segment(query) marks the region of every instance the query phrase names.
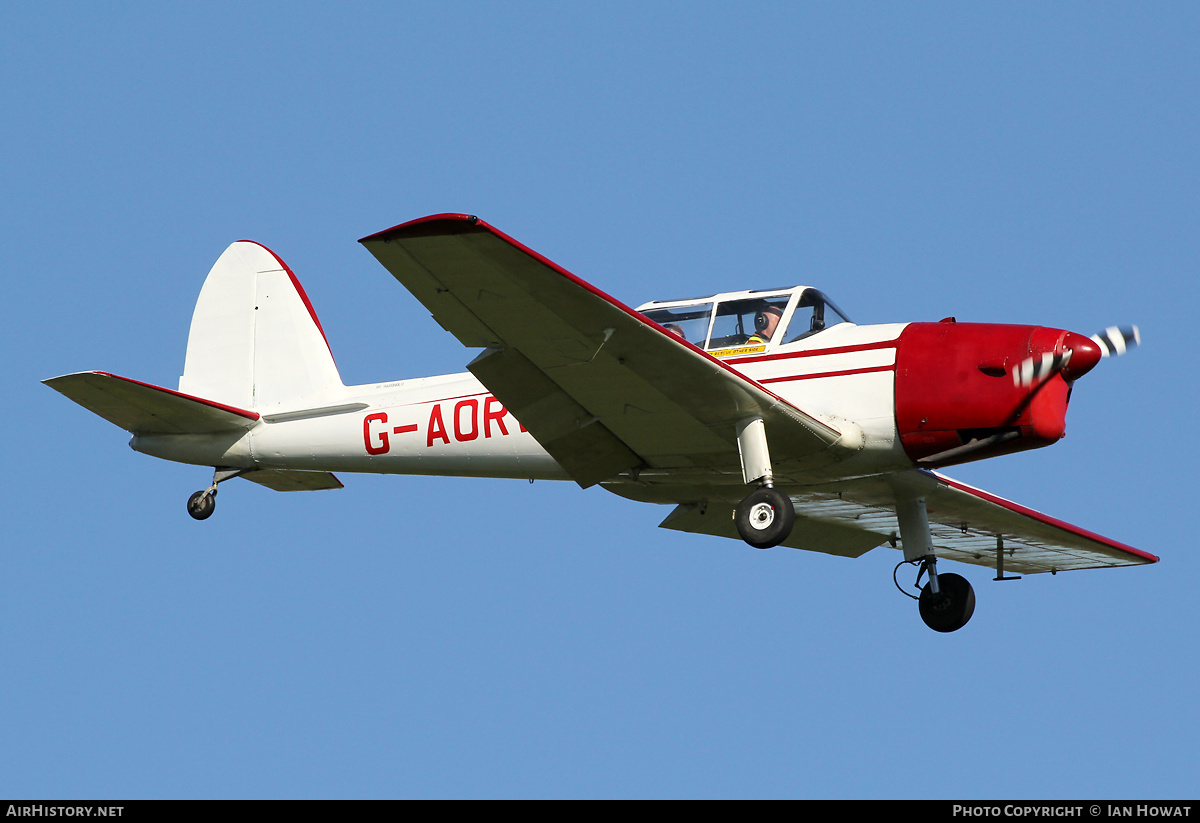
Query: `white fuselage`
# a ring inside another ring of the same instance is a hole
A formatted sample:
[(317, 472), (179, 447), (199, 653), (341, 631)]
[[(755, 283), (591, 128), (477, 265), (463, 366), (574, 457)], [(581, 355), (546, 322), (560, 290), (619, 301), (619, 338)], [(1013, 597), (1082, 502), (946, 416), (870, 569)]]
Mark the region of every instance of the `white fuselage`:
[[(462, 373), (332, 389), (304, 408), (271, 410), (240, 435), (162, 435), (134, 437), (130, 446), (139, 451), (178, 462), (246, 468), (567, 480), (568, 475), (472, 373)], [(896, 342), (904, 324), (860, 326), (844, 322), (811, 337), (748, 356), (724, 357), (724, 361), (771, 391), (838, 430), (853, 433), (862, 444), (837, 465), (836, 474), (868, 473), (909, 465), (897, 439), (894, 405)]]

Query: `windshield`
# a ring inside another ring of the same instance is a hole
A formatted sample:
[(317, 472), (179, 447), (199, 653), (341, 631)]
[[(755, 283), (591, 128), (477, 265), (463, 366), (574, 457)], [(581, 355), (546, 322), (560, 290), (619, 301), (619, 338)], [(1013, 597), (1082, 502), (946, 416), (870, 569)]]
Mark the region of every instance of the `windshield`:
[(743, 345), (764, 345), (780, 330), (778, 326), (791, 295), (784, 294), (776, 297), (733, 300), (721, 302), (718, 306), (708, 349), (719, 349)]
[(790, 324), (793, 334), (786, 342), (790, 343), (808, 337), (836, 324), (849, 321), (835, 305), (823, 294), (815, 289), (807, 289), (799, 300)]

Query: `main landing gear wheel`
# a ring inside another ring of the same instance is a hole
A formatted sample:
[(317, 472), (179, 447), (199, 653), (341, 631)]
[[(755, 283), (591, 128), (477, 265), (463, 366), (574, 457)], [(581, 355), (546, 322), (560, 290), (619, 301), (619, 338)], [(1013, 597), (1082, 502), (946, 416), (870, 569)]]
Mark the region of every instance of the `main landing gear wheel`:
[(189, 499), (187, 505), (187, 509), (190, 516), (197, 520), (204, 520), (211, 516), (215, 510), (215, 504), (216, 488), (208, 490), (196, 491)]
[(935, 594), (931, 591), (930, 584), (926, 583), (922, 589), (919, 599), (919, 609), (921, 617), (927, 626), (936, 631), (946, 633), (962, 628), (972, 616), (975, 606), (975, 594), (969, 581), (959, 575), (951, 573), (937, 574), (939, 592)]
[(762, 487), (749, 494), (735, 509), (735, 524), (740, 537), (754, 548), (764, 549), (774, 547), (787, 539), (793, 527), (795, 519), (794, 507), (787, 496), (773, 487)]

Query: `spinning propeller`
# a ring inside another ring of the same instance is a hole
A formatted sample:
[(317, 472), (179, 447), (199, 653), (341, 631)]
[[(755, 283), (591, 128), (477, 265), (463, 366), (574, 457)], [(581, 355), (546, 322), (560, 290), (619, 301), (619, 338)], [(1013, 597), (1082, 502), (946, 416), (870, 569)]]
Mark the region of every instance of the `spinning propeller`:
[(1046, 352), (1036, 357), (1032, 356), (1024, 360), (1013, 369), (1014, 385), (1026, 387), (1061, 372), (1067, 381), (1071, 382), (1092, 369), (1101, 358), (1120, 355), (1140, 344), (1140, 335), (1137, 326), (1118, 327), (1114, 326), (1088, 338), (1078, 334), (1068, 332), (1063, 342), (1063, 351), (1059, 353)]

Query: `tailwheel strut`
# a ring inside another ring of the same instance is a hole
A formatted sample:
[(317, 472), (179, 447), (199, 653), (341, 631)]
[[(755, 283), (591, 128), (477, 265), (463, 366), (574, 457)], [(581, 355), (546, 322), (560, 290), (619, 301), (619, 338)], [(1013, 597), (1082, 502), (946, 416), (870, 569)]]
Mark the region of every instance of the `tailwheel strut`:
[(190, 516), (197, 520), (204, 520), (210, 517), (215, 511), (215, 501), (218, 484), (232, 478), (246, 473), (247, 469), (239, 469), (215, 467), (212, 484), (206, 489), (195, 492), (189, 498), (187, 504), (187, 510)]

